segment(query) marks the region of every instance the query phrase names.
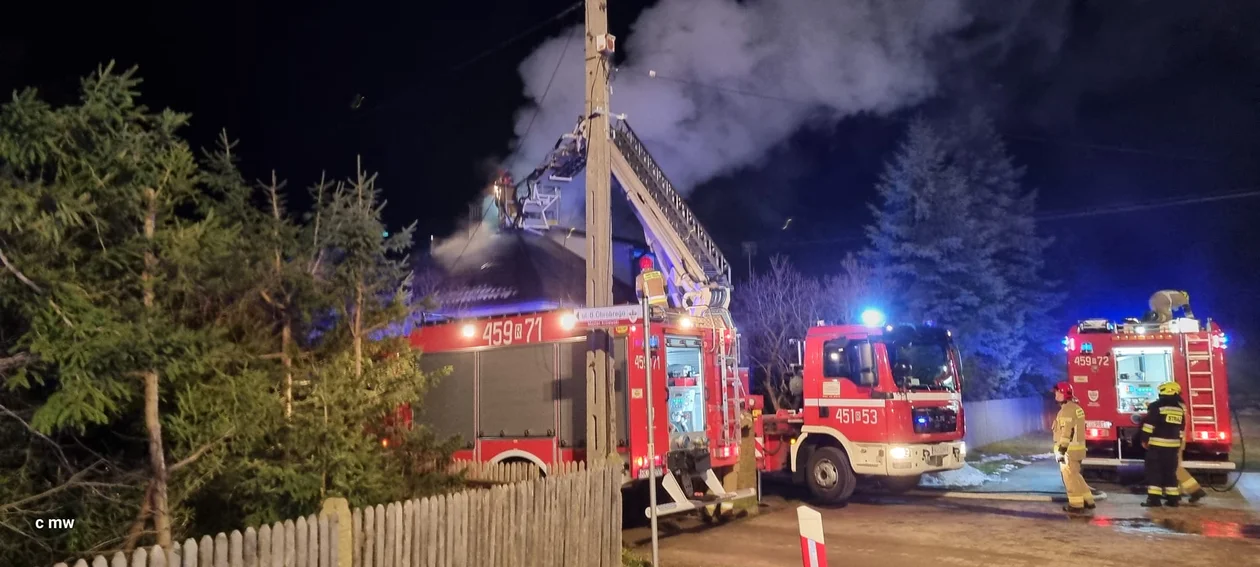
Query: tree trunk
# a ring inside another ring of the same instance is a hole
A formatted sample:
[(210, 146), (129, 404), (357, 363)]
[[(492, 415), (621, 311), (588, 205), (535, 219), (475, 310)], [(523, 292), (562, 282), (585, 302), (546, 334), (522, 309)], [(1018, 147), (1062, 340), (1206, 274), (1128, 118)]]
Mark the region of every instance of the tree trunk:
[[(159, 374), (154, 368), (140, 372), (144, 382), (144, 420), (148, 438), (148, 446), (153, 488), (150, 503), (158, 544), (164, 547), (171, 547), (172, 537), (167, 498), (167, 469), (165, 461), (159, 406), (160, 399)], [(156, 190), (150, 188), (145, 190), (146, 212), (143, 230), (148, 246), (144, 254), (144, 270), (141, 275), (144, 308), (151, 314), (154, 308), (155, 293), (153, 281), (158, 259), (151, 249), (155, 234), (158, 203)]]
[(167, 472), (164, 453), (159, 410), (159, 375), (153, 371), (146, 371), (144, 375), (145, 387), (145, 417), (154, 487), (151, 505), (157, 537), (157, 544), (164, 547), (171, 547), (172, 537), (167, 498)]
[(364, 286), (361, 279), (356, 286), (356, 292), (352, 331), (354, 355), (354, 369), (356, 378), (361, 378), (362, 374), (362, 346), (363, 341), (362, 332), (362, 312), (364, 300)]
[[(291, 417), (292, 413), (293, 392), (292, 359), (290, 353), (290, 346), (292, 338), (292, 322), (287, 310), (290, 298), (286, 297), (283, 301), (274, 306), (280, 310), (284, 320), (282, 330), (281, 361), (285, 369), (284, 390), (285, 418)], [(279, 242), (279, 227), (282, 221), (278, 194), (279, 188), (274, 170), (272, 174), (272, 181), (269, 190), (274, 222), (273, 236), (277, 238), (273, 258), (276, 280), (283, 287), (283, 266), (282, 253)]]
[(290, 319), (286, 316), (282, 331), (281, 361), (285, 369), (285, 384), (284, 389), (285, 417), (288, 418), (292, 416), (293, 394), (293, 386), (292, 359), (290, 355), (290, 346), (292, 338), (292, 325)]
[(777, 387), (775, 386), (772, 378), (768, 374), (763, 377), (763, 382), (766, 388), (773, 410), (777, 413), (781, 408), (781, 404)]
[(147, 524), (151, 512), (154, 490), (154, 485), (151, 480), (146, 489), (144, 500), (133, 523), (128, 530), (128, 533), (123, 544), (123, 551), (129, 554), (134, 550), (143, 534), (145, 525)]

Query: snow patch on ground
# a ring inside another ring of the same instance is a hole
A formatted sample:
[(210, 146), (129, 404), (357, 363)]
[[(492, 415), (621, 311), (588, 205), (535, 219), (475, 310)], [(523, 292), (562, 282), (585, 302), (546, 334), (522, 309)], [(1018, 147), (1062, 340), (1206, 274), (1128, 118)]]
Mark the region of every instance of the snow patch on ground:
[(1013, 459), (1010, 455), (999, 453), (1000, 454), (984, 455), (977, 461), (980, 463), (986, 463), (996, 461), (1008, 461)]
[(1034, 461), (1045, 460), (1050, 459), (1054, 459), (1055, 457), (1054, 453), (1050, 452), (1045, 453), (1041, 454), (1027, 456), (1027, 459)]
[(922, 476), (920, 486), (927, 487), (969, 487), (980, 486), (987, 482), (1000, 482), (1004, 480), (999, 474), (989, 475), (969, 464), (965, 464), (961, 469), (926, 474)]

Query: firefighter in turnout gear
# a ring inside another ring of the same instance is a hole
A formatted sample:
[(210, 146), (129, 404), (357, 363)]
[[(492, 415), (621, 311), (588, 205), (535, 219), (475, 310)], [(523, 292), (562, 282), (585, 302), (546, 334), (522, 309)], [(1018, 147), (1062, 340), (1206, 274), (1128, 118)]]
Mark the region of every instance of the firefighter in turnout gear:
[[(1181, 494), (1185, 495), (1189, 495), (1189, 503), (1194, 504), (1203, 498), (1207, 496), (1207, 493), (1198, 482), (1183, 466), (1184, 453), (1186, 441), (1183, 433), (1180, 449), (1178, 455), (1176, 474), (1179, 489)], [(1185, 413), (1186, 410), (1186, 403), (1179, 393), (1176, 398), (1178, 404)]]
[(1175, 382), (1165, 382), (1158, 387), (1159, 398), (1148, 406), (1139, 436), (1142, 446), (1146, 449), (1145, 468), (1148, 497), (1142, 505), (1148, 507), (1157, 507), (1164, 503), (1169, 506), (1179, 506), (1180, 492), (1177, 473), (1184, 436), (1185, 411), (1179, 402), (1180, 385)]
[(1053, 425), (1053, 434), (1055, 442), (1054, 451), (1059, 464), (1069, 503), (1064, 507), (1064, 511), (1072, 513), (1081, 513), (1095, 508), (1093, 495), (1082, 475), (1082, 463), (1086, 454), (1085, 431), (1085, 413), (1074, 397), (1072, 385), (1066, 381), (1055, 384), (1054, 391), (1056, 400), (1061, 406)]

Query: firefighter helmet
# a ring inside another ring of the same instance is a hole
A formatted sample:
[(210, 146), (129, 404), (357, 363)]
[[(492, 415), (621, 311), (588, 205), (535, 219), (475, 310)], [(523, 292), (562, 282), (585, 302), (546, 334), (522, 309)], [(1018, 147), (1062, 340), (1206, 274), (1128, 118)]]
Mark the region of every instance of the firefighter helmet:
[(1181, 388), (1179, 384), (1175, 382), (1166, 382), (1158, 385), (1158, 394), (1161, 396), (1173, 396), (1181, 394)]
[(1056, 393), (1063, 393), (1066, 399), (1074, 399), (1073, 388), (1071, 383), (1066, 381), (1057, 382), (1052, 390)]

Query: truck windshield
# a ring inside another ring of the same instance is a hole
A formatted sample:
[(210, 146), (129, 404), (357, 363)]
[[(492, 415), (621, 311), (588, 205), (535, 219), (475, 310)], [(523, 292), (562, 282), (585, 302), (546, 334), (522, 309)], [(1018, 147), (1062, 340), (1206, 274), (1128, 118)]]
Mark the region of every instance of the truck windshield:
[(890, 363), (895, 383), (899, 388), (909, 390), (932, 390), (952, 392), (958, 392), (959, 381), (954, 372), (950, 354), (953, 349), (948, 343), (937, 341), (901, 340), (889, 344)]

